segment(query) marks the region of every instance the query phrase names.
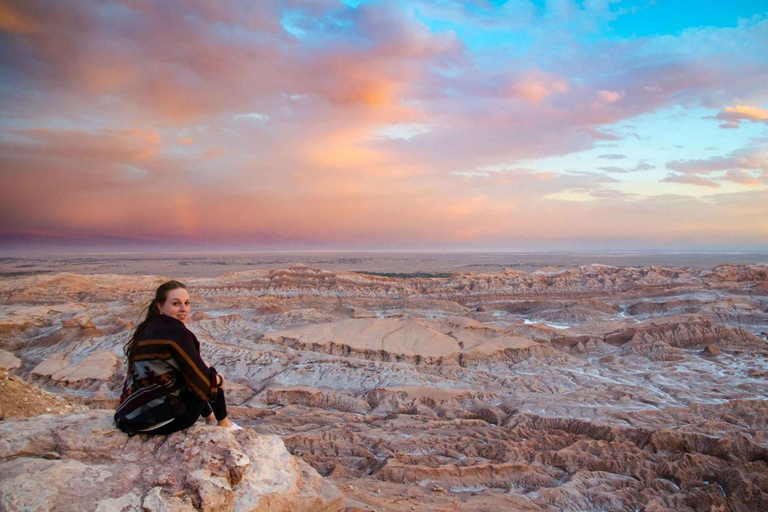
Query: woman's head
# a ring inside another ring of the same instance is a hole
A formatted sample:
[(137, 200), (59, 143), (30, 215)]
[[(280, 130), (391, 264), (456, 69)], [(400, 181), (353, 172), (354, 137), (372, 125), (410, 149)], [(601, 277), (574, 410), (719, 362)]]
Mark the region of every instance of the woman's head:
[(164, 283), (156, 290), (156, 295), (148, 309), (148, 319), (150, 316), (150, 312), (167, 316), (185, 322), (189, 314), (190, 308), (189, 294), (186, 287), (183, 283), (176, 281), (169, 281)]
[(185, 322), (189, 314), (189, 295), (186, 287), (183, 283), (173, 280), (164, 283), (157, 288), (155, 295), (146, 310), (147, 312), (145, 317), (134, 330), (129, 341), (124, 345), (124, 351), (128, 360), (128, 369), (131, 373), (133, 366), (133, 361), (132, 357), (140, 334), (154, 319), (161, 315), (164, 315)]

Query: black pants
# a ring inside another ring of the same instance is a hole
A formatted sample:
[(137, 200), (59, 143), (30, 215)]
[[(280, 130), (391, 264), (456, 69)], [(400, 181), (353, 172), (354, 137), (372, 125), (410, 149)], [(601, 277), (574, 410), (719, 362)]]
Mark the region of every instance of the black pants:
[(227, 413), (224, 390), (220, 388), (215, 402), (207, 402), (200, 400), (192, 400), (187, 403), (187, 410), (185, 414), (176, 418), (169, 423), (151, 431), (141, 432), (142, 434), (159, 435), (167, 435), (187, 428), (193, 425), (201, 415), (206, 417), (213, 413), (217, 421), (221, 421), (227, 417)]

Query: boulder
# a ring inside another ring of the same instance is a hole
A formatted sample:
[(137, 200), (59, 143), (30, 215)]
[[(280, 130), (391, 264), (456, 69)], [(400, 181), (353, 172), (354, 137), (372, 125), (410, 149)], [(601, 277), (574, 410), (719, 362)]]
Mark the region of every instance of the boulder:
[(117, 356), (111, 351), (107, 350), (97, 350), (78, 363), (61, 369), (55, 372), (51, 375), (51, 379), (68, 383), (75, 383), (83, 381), (107, 381), (113, 379), (116, 373), (121, 367), (121, 363)]
[(21, 360), (12, 353), (4, 350), (0, 350), (0, 367), (3, 367), (9, 370), (13, 370), (21, 368), (22, 364)]
[(32, 378), (54, 385), (59, 385), (74, 389), (81, 389), (89, 387), (95, 390), (105, 382), (114, 384), (120, 380), (123, 364), (113, 351), (104, 349), (95, 351), (73, 365), (68, 357), (62, 354), (51, 357), (38, 364), (31, 372)]
[(125, 435), (112, 425), (113, 410), (95, 410), (64, 417), (45, 415), (29, 419), (4, 420), (0, 429), (0, 510), (193, 511), (342, 511), (345, 500), (337, 488), (300, 459), (291, 455), (278, 436), (260, 436), (248, 428), (235, 432), (199, 424), (169, 436)]

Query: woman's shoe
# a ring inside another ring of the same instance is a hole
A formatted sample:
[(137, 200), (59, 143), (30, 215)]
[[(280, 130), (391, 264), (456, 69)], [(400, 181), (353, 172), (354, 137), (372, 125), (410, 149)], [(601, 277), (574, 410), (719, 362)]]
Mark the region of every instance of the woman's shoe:
[(232, 431), (243, 430), (243, 427), (242, 427), (237, 424), (231, 421), (232, 425), (227, 427), (222, 427), (229, 431)]

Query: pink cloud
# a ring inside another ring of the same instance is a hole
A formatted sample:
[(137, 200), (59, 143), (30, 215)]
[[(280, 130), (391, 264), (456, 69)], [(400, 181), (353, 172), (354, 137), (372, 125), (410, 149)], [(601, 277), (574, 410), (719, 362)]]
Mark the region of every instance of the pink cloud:
[(614, 103), (620, 100), (624, 97), (624, 92), (620, 92), (607, 90), (601, 90), (597, 92), (598, 98), (602, 101), (606, 103)]
[(44, 154), (51, 158), (81, 161), (111, 162), (116, 161), (131, 163), (150, 159), (159, 152), (161, 145), (160, 134), (154, 131), (137, 128), (126, 130), (108, 129), (92, 133), (72, 130), (41, 129), (7, 130), (8, 134), (23, 138), (24, 142), (15, 144), (5, 144), (5, 150), (10, 154), (33, 156)]
[(759, 186), (763, 183), (756, 178), (750, 173), (743, 170), (738, 169), (727, 171), (725, 175), (725, 179), (744, 185), (753, 186)]
[(755, 178), (751, 171), (768, 169), (768, 149), (760, 144), (739, 149), (733, 152), (728, 156), (717, 156), (706, 159), (668, 162), (665, 167), (677, 173), (671, 174), (661, 181), (668, 182), (684, 183), (712, 187), (719, 186), (717, 180), (723, 180), (730, 181), (744, 185), (753, 186), (760, 185), (760, 181)]
[(717, 171), (721, 171), (731, 169), (739, 166), (736, 160), (730, 157), (714, 157), (707, 159), (670, 162), (666, 164), (667, 168), (675, 171), (687, 174), (710, 174)]
[(509, 92), (511, 96), (533, 104), (537, 104), (553, 94), (566, 93), (569, 91), (569, 86), (567, 81), (539, 70), (534, 70), (515, 78), (509, 88)]
[(665, 178), (661, 180), (662, 182), (686, 184), (707, 187), (719, 188), (721, 185), (713, 180), (694, 174), (673, 174), (669, 173)]
[(584, 131), (590, 134), (594, 138), (598, 140), (607, 141), (617, 141), (622, 140), (622, 137), (618, 135), (603, 132), (589, 128)]

